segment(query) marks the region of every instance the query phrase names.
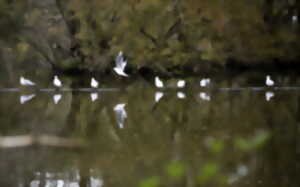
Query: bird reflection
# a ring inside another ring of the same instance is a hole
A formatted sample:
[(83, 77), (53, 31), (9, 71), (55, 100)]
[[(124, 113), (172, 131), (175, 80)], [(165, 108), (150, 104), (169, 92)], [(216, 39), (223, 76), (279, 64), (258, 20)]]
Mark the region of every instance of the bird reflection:
[(96, 93), (91, 93), (90, 95), (92, 102), (96, 101), (98, 98), (98, 93), (94, 92)]
[(57, 104), (58, 104), (62, 97), (62, 95), (60, 94), (55, 94), (53, 97), (54, 103)]
[(39, 187), (40, 185), (40, 181), (38, 180), (34, 180), (30, 182), (30, 187)]
[(104, 182), (103, 183), (103, 179), (99, 178), (98, 178), (91, 176), (90, 179), (90, 186), (93, 187), (102, 187)]
[(155, 101), (156, 103), (160, 101), (160, 100), (164, 95), (164, 93), (159, 91), (158, 91), (156, 92), (155, 93)]
[(20, 103), (23, 104), (27, 102), (36, 96), (35, 94), (30, 94), (32, 95), (21, 95), (20, 98)]
[(265, 97), (266, 101), (270, 101), (274, 96), (275, 95), (274, 92), (270, 91), (269, 91), (265, 93)]
[(114, 110), (116, 114), (117, 121), (119, 128), (124, 128), (124, 122), (127, 117), (127, 114), (125, 108), (126, 104), (122, 103), (124, 104), (117, 104), (114, 108)]
[(209, 95), (205, 92), (201, 92), (200, 91), (199, 96), (202, 100), (209, 101), (211, 100), (210, 95)]
[(177, 98), (181, 99), (185, 99), (186, 97), (185, 93), (181, 92), (177, 92)]

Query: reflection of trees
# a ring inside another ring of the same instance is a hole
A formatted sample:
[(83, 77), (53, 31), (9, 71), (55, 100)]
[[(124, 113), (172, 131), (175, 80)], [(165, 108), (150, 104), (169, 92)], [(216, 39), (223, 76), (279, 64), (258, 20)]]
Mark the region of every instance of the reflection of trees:
[[(265, 102), (264, 91), (241, 90), (236, 92), (213, 90), (207, 90), (212, 96), (212, 101), (204, 101), (198, 97), (198, 87), (190, 90), (186, 89), (187, 98), (182, 100), (176, 99), (176, 91), (168, 90), (153, 111), (155, 90), (137, 82), (126, 87), (126, 92), (100, 92), (98, 102), (92, 102), (88, 93), (82, 93), (74, 92), (64, 96), (64, 100), (57, 105), (53, 104), (52, 100), (41, 96), (27, 104), (25, 109), (18, 105), (9, 105), (13, 98), (8, 97), (8, 101), (1, 100), (0, 111), (4, 111), (9, 106), (15, 117), (10, 119), (0, 118), (11, 126), (1, 126), (1, 132), (5, 135), (14, 135), (21, 131), (30, 132), (36, 136), (46, 132), (65, 139), (85, 140), (87, 143), (83, 150), (41, 146), (1, 150), (0, 159), (0, 171), (4, 171), (9, 167), (10, 174), (19, 180), (14, 180), (4, 177), (7, 173), (0, 173), (0, 184), (12, 184), (19, 181), (29, 184), (32, 180), (40, 180), (42, 185), (50, 181), (55, 185), (59, 179), (66, 183), (74, 181), (72, 177), (75, 169), (81, 177), (77, 182), (83, 186), (89, 184), (91, 176), (90, 171), (94, 170), (107, 186), (135, 186), (139, 181), (152, 176), (160, 176), (161, 184), (171, 184), (175, 186), (198, 186), (197, 179), (202, 168), (218, 166), (218, 173), (212, 176), (213, 181), (209, 181), (201, 186), (217, 184), (218, 179), (227, 176), (233, 176), (237, 174), (237, 168), (241, 165), (248, 168), (248, 175), (240, 177), (233, 185), (238, 186), (247, 186), (246, 181), (255, 186), (260, 179), (263, 185), (289, 186), (297, 183), (298, 146), (299, 96), (296, 92), (282, 91), (276, 91), (276, 96), (271, 102)], [(249, 144), (261, 130), (272, 133), (271, 139), (265, 144), (260, 144), (256, 147), (250, 146), (246, 149), (239, 149), (236, 143), (238, 137)], [(169, 163), (174, 161), (182, 163), (186, 169), (184, 176), (175, 182), (166, 175), (165, 168)], [(117, 103), (127, 103), (126, 109), (128, 116), (123, 129), (118, 129), (113, 108)], [(29, 116), (26, 122), (31, 124), (30, 128), (19, 125), (24, 123), (24, 116)], [(41, 172), (40, 178), (34, 173)], [(52, 177), (47, 177), (47, 173), (52, 173)]]

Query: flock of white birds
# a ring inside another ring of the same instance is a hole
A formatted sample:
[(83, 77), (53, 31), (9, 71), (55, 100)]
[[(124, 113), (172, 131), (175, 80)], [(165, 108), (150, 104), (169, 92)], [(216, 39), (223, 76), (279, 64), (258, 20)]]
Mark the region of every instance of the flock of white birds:
[[(116, 57), (115, 60), (115, 66), (113, 69), (114, 71), (117, 75), (125, 77), (129, 77), (129, 75), (125, 72), (125, 68), (127, 64), (127, 62), (124, 58), (123, 53), (121, 50)], [(163, 82), (157, 75), (154, 80), (154, 83), (156, 87), (160, 89), (160, 91), (155, 92), (155, 102), (159, 102), (162, 97), (164, 96), (164, 92), (161, 90), (166, 87)], [(30, 80), (25, 78), (22, 75), (20, 78), (20, 84), (23, 86), (36, 86), (36, 84)], [(35, 97), (35, 93), (30, 95), (25, 95), (20, 97), (20, 103), (23, 104), (28, 101)], [(53, 81), (53, 85), (57, 88), (61, 88), (63, 85), (62, 81), (59, 79), (57, 75), (55, 75)], [(208, 87), (211, 81), (210, 78), (202, 78), (199, 83), (200, 87)], [(266, 75), (265, 85), (270, 87), (275, 85), (273, 84), (275, 84), (270, 75)], [(209, 95), (205, 92), (201, 92), (200, 91), (199, 96), (202, 100), (209, 101), (211, 100), (210, 95)], [(99, 86), (99, 82), (93, 77), (92, 77), (90, 82), (90, 86), (93, 88), (98, 88)], [(270, 101), (273, 96), (274, 98), (274, 93), (271, 91), (267, 91), (265, 95), (266, 101)], [(177, 83), (177, 88), (184, 88), (186, 85), (186, 81), (184, 80), (178, 80)], [(61, 100), (62, 96), (61, 94), (55, 94), (53, 97), (54, 103), (57, 104)], [(182, 99), (186, 98), (185, 92), (179, 91), (177, 93), (177, 98)], [(97, 92), (93, 92), (90, 96), (92, 101), (95, 102), (98, 98), (98, 94)], [(117, 109), (121, 108), (123, 107), (117, 107)]]
[[(125, 68), (128, 62), (124, 58), (122, 50), (121, 50), (115, 59), (115, 66), (113, 69), (117, 75), (125, 77), (129, 77), (129, 75), (125, 72)], [(120, 128), (124, 128), (124, 124), (126, 117), (127, 119), (127, 114), (125, 109), (126, 103), (120, 103), (114, 106), (114, 110), (116, 115), (117, 123)], [(154, 99), (157, 104), (163, 97), (164, 95), (163, 89), (167, 88), (162, 80), (156, 75), (154, 82), (155, 86), (160, 90), (156, 90)], [(20, 79), (20, 84), (23, 86), (36, 86), (36, 84), (30, 80), (25, 78), (21, 76)], [(23, 104), (35, 97), (35, 94), (28, 95), (20, 95), (20, 103)], [(63, 85), (62, 81), (55, 74), (53, 81), (53, 85), (58, 89), (62, 87)], [(210, 101), (211, 99), (210, 95), (202, 90), (199, 94), (199, 98), (205, 101)], [(202, 78), (199, 83), (200, 87), (208, 87), (211, 81), (210, 78)], [(271, 79), (270, 75), (266, 75), (265, 85), (270, 87), (275, 85), (275, 82)], [(92, 76), (90, 83), (91, 88), (95, 89), (99, 87), (99, 82)], [(62, 98), (62, 94), (54, 92), (56, 93), (53, 96), (53, 101), (57, 105)], [(265, 94), (266, 101), (270, 101), (273, 96), (274, 98), (274, 92), (268, 90)], [(177, 88), (184, 88), (186, 85), (186, 80), (177, 80)], [(184, 99), (187, 97), (183, 91), (179, 90), (177, 93), (177, 99)], [(90, 95), (92, 103), (98, 99), (98, 92), (92, 92)]]

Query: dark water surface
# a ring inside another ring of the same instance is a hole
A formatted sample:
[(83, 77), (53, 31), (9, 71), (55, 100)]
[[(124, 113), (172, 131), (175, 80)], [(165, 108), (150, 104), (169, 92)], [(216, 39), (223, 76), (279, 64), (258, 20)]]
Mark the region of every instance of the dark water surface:
[(110, 79), (100, 80), (100, 90), (92, 90), (88, 88), (90, 78), (73, 79), (61, 77), (65, 87), (61, 90), (55, 90), (52, 85), (52, 78), (33, 79), (39, 86), (32, 88), (19, 87), (18, 77), (7, 80), (1, 80), (0, 97), (0, 186), (36, 187), (40, 186), (53, 187), (75, 187), (79, 186), (100, 187), (134, 186), (141, 187), (172, 186), (232, 186), (295, 187), (300, 185), (300, 123), (300, 79), (296, 76), (274, 76), (276, 87), (265, 87), (265, 74), (251, 74), (229, 78), (219, 77), (211, 77), (211, 85), (203, 89), (199, 85), (200, 77), (187, 78), (187, 87), (183, 89), (174, 89), (177, 79), (164, 80), (169, 88), (160, 90), (154, 87), (152, 80), (136, 79)]

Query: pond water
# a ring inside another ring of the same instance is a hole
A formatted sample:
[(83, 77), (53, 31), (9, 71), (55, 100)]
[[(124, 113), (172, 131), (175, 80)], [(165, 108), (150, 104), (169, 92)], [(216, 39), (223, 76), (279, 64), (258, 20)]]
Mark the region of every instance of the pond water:
[(163, 79), (167, 88), (159, 89), (154, 86), (152, 79), (132, 78), (126, 79), (116, 78), (98, 79), (100, 83), (99, 89), (89, 89), (90, 77), (73, 78), (60, 76), (64, 86), (59, 90), (52, 87), (52, 77), (37, 79), (31, 79), (39, 85), (32, 88), (20, 87), (18, 83), (19, 77), (2, 84), (0, 92), (0, 186), (36, 187), (40, 186), (55, 187), (76, 187), (80, 186), (99, 187), (130, 186), (145, 187), (168, 186), (252, 186), (276, 187), (299, 186), (300, 160), (300, 94), (300, 78), (296, 75), (271, 75), (276, 84), (273, 88), (265, 86), (265, 73), (251, 73), (246, 75), (234, 76), (211, 76), (211, 84), (207, 87), (200, 87), (199, 82), (204, 76), (186, 78), (187, 86), (182, 89), (175, 88), (178, 79)]

